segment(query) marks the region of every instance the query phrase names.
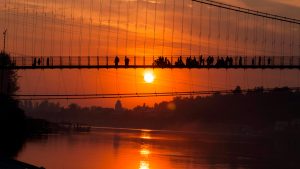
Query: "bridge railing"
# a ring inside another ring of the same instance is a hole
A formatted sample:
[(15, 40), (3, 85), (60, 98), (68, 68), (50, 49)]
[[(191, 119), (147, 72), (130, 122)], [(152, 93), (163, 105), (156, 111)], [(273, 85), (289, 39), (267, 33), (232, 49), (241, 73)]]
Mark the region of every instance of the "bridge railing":
[[(179, 67), (184, 68), (198, 68), (202, 67), (231, 68), (252, 68), (250, 67), (257, 68), (295, 68), (300, 67), (300, 56), (231, 56), (164, 56), (166, 57), (158, 56), (128, 56), (128, 64), (125, 63), (125, 56), (118, 56), (118, 62), (117, 66), (120, 67), (124, 66), (132, 68), (137, 67), (159, 67), (166, 68), (171, 67), (175, 68)], [(31, 57), (25, 56), (23, 57), (11, 57), (12, 64), (4, 66), (7, 68), (18, 69), (50, 68), (109, 68), (116, 67), (116, 56), (87, 56), (83, 57), (79, 56), (55, 56)]]

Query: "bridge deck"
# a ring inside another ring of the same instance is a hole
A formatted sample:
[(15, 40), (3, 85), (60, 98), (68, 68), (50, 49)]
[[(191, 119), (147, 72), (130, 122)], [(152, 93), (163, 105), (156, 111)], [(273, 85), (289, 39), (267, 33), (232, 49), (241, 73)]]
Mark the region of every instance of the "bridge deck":
[(0, 67), (0, 69), (4, 69), (25, 70), (33, 70), (40, 69), (44, 70), (51, 69), (145, 69), (149, 68), (154, 69), (300, 69), (300, 66), (296, 65), (267, 65), (255, 66), (251, 65), (233, 66), (228, 66), (224, 67), (212, 65), (210, 66), (198, 66), (194, 67), (180, 66), (174, 66), (176, 65), (168, 66), (163, 66), (143, 65), (131, 65), (127, 66), (121, 65), (117, 66), (111, 65), (79, 65), (65, 65), (59, 66), (61, 65), (57, 65), (55, 66), (10, 66)]
[(250, 57), (234, 56), (236, 57), (206, 56), (208, 57), (198, 56), (193, 57), (187, 56), (183, 57), (179, 56), (161, 57), (163, 56), (153, 57), (132, 57), (118, 56), (118, 64), (116, 64), (116, 57), (102, 57), (94, 56), (80, 57), (82, 56), (64, 57), (57, 56), (55, 57), (11, 57), (11, 63), (6, 65), (0, 65), (0, 69), (30, 69), (34, 70), (43, 69), (142, 69), (149, 68), (172, 69), (300, 69), (300, 57), (296, 56), (270, 56)]

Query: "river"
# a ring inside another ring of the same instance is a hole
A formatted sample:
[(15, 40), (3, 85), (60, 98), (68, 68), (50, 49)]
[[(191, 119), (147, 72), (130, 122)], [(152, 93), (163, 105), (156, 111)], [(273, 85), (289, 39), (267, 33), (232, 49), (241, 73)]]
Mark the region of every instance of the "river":
[(279, 165), (274, 162), (270, 163), (268, 158), (264, 159), (265, 155), (267, 151), (265, 146), (252, 141), (234, 141), (226, 139), (219, 139), (224, 137), (216, 134), (170, 131), (137, 130), (127, 129), (103, 128), (93, 128), (91, 132), (87, 133), (58, 134), (48, 135), (39, 139), (28, 141), (18, 155), (16, 159), (22, 161), (38, 166), (42, 166), (48, 169), (183, 169), (236, 169), (273, 168)]

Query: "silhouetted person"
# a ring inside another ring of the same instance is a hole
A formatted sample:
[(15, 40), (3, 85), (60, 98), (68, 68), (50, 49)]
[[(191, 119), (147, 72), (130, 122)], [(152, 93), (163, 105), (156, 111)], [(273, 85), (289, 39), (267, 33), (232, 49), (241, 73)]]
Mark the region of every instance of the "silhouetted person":
[(227, 56), (225, 60), (225, 66), (228, 67), (230, 62), (230, 60), (228, 56)]
[(41, 59), (39, 58), (38, 58), (38, 63), (39, 67), (41, 63)]
[(272, 64), (271, 63), (271, 58), (269, 56), (268, 61), (268, 65)]
[(217, 62), (215, 66), (218, 67), (220, 66), (220, 59), (221, 58), (217, 57)]
[(221, 57), (221, 63), (222, 67), (226, 67), (227, 66), (225, 61), (223, 57)]
[(193, 67), (197, 67), (198, 65), (198, 63), (195, 56), (194, 57), (192, 61), (193, 65)]
[(214, 65), (217, 67), (225, 67), (226, 66), (225, 61), (223, 57), (219, 58), (218, 56), (217, 61), (218, 62)]
[(208, 56), (207, 61), (207, 66), (211, 66), (214, 62), (214, 57), (210, 56)]
[(210, 56), (208, 56), (207, 60), (206, 58), (207, 66), (211, 65), (210, 64)]
[(201, 55), (199, 60), (200, 64), (201, 67), (203, 65), (204, 67), (204, 60), (202, 55)]
[(169, 61), (167, 58), (168, 57), (165, 57), (165, 61), (164, 62), (165, 66), (169, 66), (170, 62)]
[(153, 65), (159, 67), (166, 67), (171, 65), (171, 63), (167, 57), (159, 56), (158, 59), (154, 60), (154, 61)]
[(259, 58), (258, 65), (261, 66), (261, 56), (259, 56)]
[(48, 56), (47, 58), (47, 66), (51, 65), (50, 64), (50, 60)]
[(233, 65), (233, 58), (231, 57), (229, 57), (228, 63), (229, 61), (229, 66), (232, 67)]
[(129, 59), (126, 55), (125, 57), (125, 67), (128, 67), (129, 65)]
[(184, 67), (185, 66), (182, 60), (182, 56), (180, 56), (175, 63), (175, 66), (182, 67)]
[(34, 58), (32, 66), (34, 66), (35, 67), (37, 63), (37, 62), (36, 58)]
[(252, 58), (252, 66), (255, 66), (255, 58)]
[(242, 66), (243, 65), (242, 61), (243, 61), (242, 57), (239, 57), (239, 66)]
[(186, 58), (186, 65), (187, 67), (191, 67), (191, 60), (192, 60), (191, 56), (190, 56)]
[(116, 56), (114, 61), (115, 65), (115, 67), (118, 67), (119, 62), (119, 58), (120, 57)]

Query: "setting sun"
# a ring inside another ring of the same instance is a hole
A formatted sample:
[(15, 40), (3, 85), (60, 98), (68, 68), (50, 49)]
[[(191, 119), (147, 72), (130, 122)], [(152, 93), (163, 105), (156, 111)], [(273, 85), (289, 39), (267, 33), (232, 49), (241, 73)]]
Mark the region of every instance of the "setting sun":
[(154, 77), (153, 72), (145, 72), (144, 75), (144, 81), (147, 83), (152, 83), (154, 81)]

